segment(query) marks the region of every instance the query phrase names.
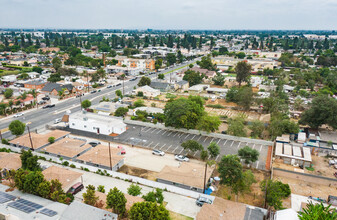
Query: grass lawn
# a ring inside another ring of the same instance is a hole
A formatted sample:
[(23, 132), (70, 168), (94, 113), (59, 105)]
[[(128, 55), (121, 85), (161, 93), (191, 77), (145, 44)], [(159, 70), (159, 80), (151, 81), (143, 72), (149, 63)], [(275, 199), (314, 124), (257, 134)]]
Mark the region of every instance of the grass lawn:
[(193, 218), (191, 217), (185, 216), (181, 214), (175, 212), (169, 211), (170, 215), (170, 218), (173, 220), (193, 220)]

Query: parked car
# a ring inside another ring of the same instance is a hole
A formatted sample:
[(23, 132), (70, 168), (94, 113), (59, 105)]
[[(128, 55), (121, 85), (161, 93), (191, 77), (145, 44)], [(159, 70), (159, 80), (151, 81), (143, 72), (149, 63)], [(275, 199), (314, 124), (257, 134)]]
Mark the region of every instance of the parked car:
[(221, 131), (222, 134), (227, 134), (227, 131)]
[(84, 187), (82, 183), (79, 182), (75, 184), (66, 192), (68, 193), (72, 193), (70, 194), (74, 195), (82, 190)]
[(163, 151), (154, 149), (152, 152), (153, 156), (154, 155), (164, 156), (165, 155), (165, 151), (164, 153)]
[(196, 205), (200, 206), (200, 207), (204, 206), (202, 205), (206, 203), (208, 204), (212, 204), (212, 200), (209, 199), (205, 197), (199, 197), (196, 201)]
[(40, 105), (45, 104), (47, 102), (44, 100), (42, 100), (37, 103)]
[(334, 175), (337, 179), (337, 172), (335, 172)]
[(54, 124), (57, 124), (61, 122), (61, 121), (60, 117), (59, 119), (55, 119), (54, 122)]
[(112, 85), (108, 85), (107, 88), (112, 88), (113, 86)]
[(92, 141), (87, 144), (89, 144), (93, 147), (95, 147), (100, 144), (102, 143), (98, 141)]
[(98, 91), (94, 90), (89, 93), (93, 94), (97, 92)]
[(121, 146), (116, 147), (121, 150), (121, 154), (124, 155), (122, 154), (126, 154), (126, 150)]
[(25, 115), (24, 114), (24, 113), (18, 113), (16, 114), (12, 117), (17, 118)]
[(43, 109), (55, 107), (55, 104), (48, 104), (42, 107)]
[(50, 97), (46, 96), (41, 99), (43, 100), (47, 100), (45, 101), (50, 100)]
[(188, 162), (189, 160), (189, 158), (185, 156), (181, 155), (175, 155), (175, 159), (182, 162)]
[(119, 83), (115, 85), (117, 86), (115, 87), (120, 86), (121, 86), (121, 83)]
[(101, 92), (100, 88), (98, 91), (97, 89), (97, 92)]

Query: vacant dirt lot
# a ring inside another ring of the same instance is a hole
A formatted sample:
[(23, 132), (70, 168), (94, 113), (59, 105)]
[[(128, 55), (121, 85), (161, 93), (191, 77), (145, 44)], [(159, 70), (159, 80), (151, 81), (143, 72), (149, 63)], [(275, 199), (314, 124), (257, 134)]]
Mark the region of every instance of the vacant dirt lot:
[(117, 171), (119, 172), (131, 175), (140, 177), (142, 178), (151, 180), (156, 181), (156, 177), (158, 173), (156, 172), (150, 171), (143, 169), (135, 167), (131, 167), (131, 166), (124, 165)]
[[(261, 191), (260, 186), (260, 182), (266, 179), (270, 178), (270, 177), (269, 173), (264, 171), (252, 169), (254, 175), (257, 182), (253, 184), (252, 184), (250, 192), (243, 194), (239, 194), (238, 198), (238, 202), (240, 202), (260, 207), (263, 207), (264, 203), (264, 193)], [(235, 201), (235, 194), (230, 194), (230, 190), (227, 186), (221, 185), (219, 185), (217, 191), (213, 194), (211, 195), (222, 197), (220, 198), (229, 199), (230, 197), (230, 200)]]

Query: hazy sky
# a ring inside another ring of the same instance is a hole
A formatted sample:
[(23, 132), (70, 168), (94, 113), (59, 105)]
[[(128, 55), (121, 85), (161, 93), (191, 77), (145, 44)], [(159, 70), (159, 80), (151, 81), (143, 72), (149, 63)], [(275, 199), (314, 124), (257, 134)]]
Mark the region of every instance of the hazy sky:
[(0, 28), (79, 28), (98, 29), (102, 28), (113, 29), (142, 29), (146, 28), (161, 29), (300, 29), (337, 30), (337, 0), (0, 0)]

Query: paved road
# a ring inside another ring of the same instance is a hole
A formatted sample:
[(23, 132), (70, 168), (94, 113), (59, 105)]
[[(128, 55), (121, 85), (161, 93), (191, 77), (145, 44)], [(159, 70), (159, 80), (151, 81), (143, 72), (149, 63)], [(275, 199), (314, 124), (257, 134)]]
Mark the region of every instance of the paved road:
[[(0, 120), (0, 130), (8, 128), (10, 122), (17, 119), (27, 124), (28, 123), (30, 128), (32, 131), (43, 127), (49, 123), (53, 123), (54, 120), (63, 116), (67, 110), (74, 112), (80, 111), (80, 98), (71, 98), (59, 103), (53, 108), (43, 109), (41, 108), (29, 111), (22, 116), (24, 117), (14, 118), (10, 116), (6, 119)], [(100, 89), (103, 91), (92, 94), (86, 94), (82, 97), (82, 101), (86, 99), (90, 99), (93, 105), (98, 104), (104, 95), (105, 96), (111, 99), (115, 98), (115, 91), (118, 89), (122, 90), (123, 86), (119, 86), (108, 89), (109, 88)], [(125, 81), (124, 86), (124, 90), (125, 94), (130, 93), (137, 84), (140, 78), (134, 81)], [(160, 73), (165, 73), (176, 69), (194, 62), (197, 60), (192, 60), (187, 63), (170, 68), (166, 70), (161, 71)], [(14, 138), (14, 136), (9, 132), (3, 133), (3, 138)], [(157, 74), (149, 75), (152, 81), (157, 78)], [(196, 59), (200, 61), (200, 58)]]
[(214, 138), (200, 135), (196, 135), (183, 132), (171, 131), (163, 129), (133, 125), (128, 124), (128, 130), (114, 139), (119, 142), (127, 143), (142, 146), (146, 148), (153, 149), (158, 149), (168, 153), (190, 155), (194, 157), (200, 157), (200, 151), (195, 152), (190, 152), (186, 151), (181, 147), (181, 143), (187, 140), (193, 140), (197, 141), (204, 146), (205, 150), (211, 142), (217, 143), (220, 147), (220, 155), (214, 159), (217, 161), (220, 161), (222, 155), (233, 154), (237, 154), (239, 149), (245, 147), (243, 146), (248, 146), (259, 151), (260, 155), (259, 160), (251, 166), (258, 169), (265, 170), (265, 167), (268, 149), (268, 145), (257, 144), (245, 142), (229, 140), (221, 138)]

